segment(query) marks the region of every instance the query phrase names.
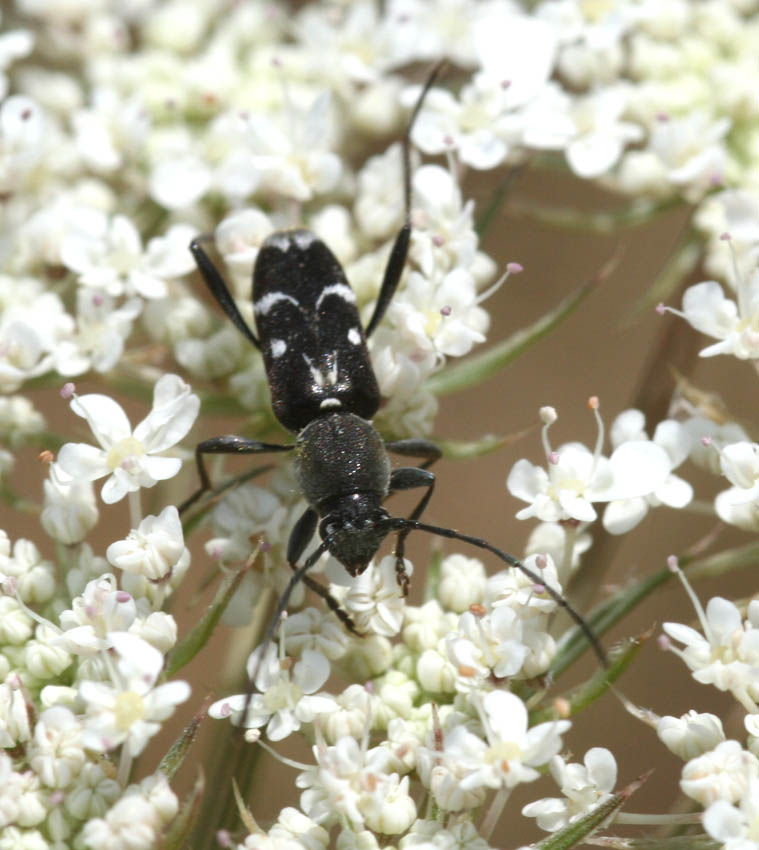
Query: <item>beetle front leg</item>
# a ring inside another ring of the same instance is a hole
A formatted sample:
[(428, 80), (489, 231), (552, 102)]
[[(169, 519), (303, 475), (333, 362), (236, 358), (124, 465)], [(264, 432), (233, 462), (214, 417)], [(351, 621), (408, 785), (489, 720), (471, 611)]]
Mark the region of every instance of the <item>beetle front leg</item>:
[[(422, 487), (428, 488), (408, 518), (411, 522), (418, 520), (425, 510), (434, 490), (435, 480), (435, 475), (427, 470), (419, 467), (402, 467), (392, 471), (390, 479), (390, 493)], [(395, 550), (397, 580), (402, 589), (404, 597), (408, 594), (409, 578), (404, 566), (405, 541), (411, 529), (404, 529), (399, 532)]]

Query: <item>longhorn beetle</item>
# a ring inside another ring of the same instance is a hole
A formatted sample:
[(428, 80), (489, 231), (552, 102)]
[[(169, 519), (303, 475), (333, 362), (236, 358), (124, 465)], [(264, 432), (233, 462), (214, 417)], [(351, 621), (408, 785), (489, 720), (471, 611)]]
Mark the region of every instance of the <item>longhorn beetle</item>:
[[(362, 573), (388, 533), (399, 532), (395, 550), (397, 580), (406, 596), (409, 579), (403, 567), (404, 541), (413, 529), (456, 540), (489, 551), (542, 587), (577, 623), (605, 667), (607, 658), (591, 629), (567, 601), (516, 558), (482, 539), (419, 521), (432, 495), (436, 476), (427, 468), (442, 454), (436, 445), (422, 438), (384, 442), (370, 421), (380, 406), (380, 394), (365, 341), (379, 325), (397, 288), (405, 266), (411, 234), (411, 192), (410, 133), (425, 97), (442, 67), (439, 62), (428, 77), (417, 100), (402, 140), (403, 180), (405, 219), (390, 252), (376, 305), (365, 330), (361, 325), (355, 296), (335, 255), (315, 234), (303, 228), (272, 233), (262, 244), (253, 271), (252, 297), (257, 336), (242, 317), (223, 278), (196, 237), (189, 246), (208, 289), (237, 329), (262, 353), (275, 415), (283, 427), (297, 435), (293, 445), (271, 444), (232, 435), (219, 436), (199, 443), (195, 452), (201, 487), (179, 509), (183, 512), (212, 486), (203, 460), (206, 454), (255, 454), (293, 451), (297, 481), (309, 506), (291, 531), (286, 557), (294, 571), (263, 642), (268, 645), (295, 586), (302, 581), (319, 593), (352, 631), (354, 625), (326, 590), (306, 574), (327, 551), (354, 577)], [(391, 516), (382, 504), (391, 493), (419, 488), (426, 490), (408, 518)], [(391, 468), (388, 451), (423, 459), (421, 466)], [(297, 566), (318, 525), (321, 542), (301, 566)]]

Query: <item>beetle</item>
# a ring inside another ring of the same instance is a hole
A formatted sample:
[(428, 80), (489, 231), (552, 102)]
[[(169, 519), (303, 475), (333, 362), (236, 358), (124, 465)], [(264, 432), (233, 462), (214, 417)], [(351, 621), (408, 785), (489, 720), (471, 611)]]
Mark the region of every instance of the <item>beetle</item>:
[[(252, 298), (257, 335), (242, 317), (223, 278), (197, 237), (189, 245), (207, 288), (234, 325), (262, 354), (276, 419), (295, 436), (294, 444), (272, 444), (228, 434), (202, 441), (195, 450), (201, 488), (179, 508), (182, 513), (212, 486), (204, 462), (204, 455), (292, 452), (297, 482), (309, 506), (293, 527), (287, 548), (287, 560), (294, 571), (264, 641), (268, 643), (296, 585), (302, 581), (321, 595), (349, 629), (355, 630), (347, 614), (307, 572), (328, 551), (354, 578), (363, 572), (389, 532), (399, 532), (395, 549), (397, 580), (405, 596), (410, 582), (404, 568), (404, 540), (414, 530), (461, 541), (490, 552), (512, 567), (517, 568), (550, 595), (580, 627), (604, 666), (607, 659), (594, 633), (568, 602), (518, 559), (481, 539), (447, 528), (430, 525), (420, 520), (434, 490), (435, 476), (428, 468), (442, 455), (440, 449), (427, 439), (414, 438), (385, 442), (371, 423), (380, 405), (380, 394), (366, 342), (380, 323), (396, 291), (405, 266), (411, 234), (411, 192), (410, 133), (425, 97), (441, 69), (441, 62), (430, 73), (415, 104), (402, 141), (405, 220), (396, 237), (387, 262), (377, 302), (366, 328), (362, 328), (355, 297), (342, 267), (328, 246), (311, 231), (298, 229), (273, 232), (262, 244), (253, 271)], [(382, 504), (390, 494), (420, 488), (424, 493), (409, 517), (393, 517)], [(421, 465), (392, 469), (388, 452), (421, 459)], [(301, 566), (297, 566), (317, 528), (322, 541)]]

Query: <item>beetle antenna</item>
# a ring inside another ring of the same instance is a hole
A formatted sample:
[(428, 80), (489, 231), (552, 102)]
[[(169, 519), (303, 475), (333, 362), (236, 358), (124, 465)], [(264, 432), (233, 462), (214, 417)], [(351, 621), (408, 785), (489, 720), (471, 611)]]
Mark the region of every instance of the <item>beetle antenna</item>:
[(483, 539), (464, 534), (452, 529), (430, 525), (417, 520), (398, 517), (392, 517), (380, 524), (389, 531), (398, 530), (416, 530), (464, 542), (492, 553), (510, 566), (519, 570), (532, 581), (543, 588), (559, 606), (563, 608), (583, 633), (597, 656), (603, 668), (608, 669), (609, 663), (604, 649), (588, 624), (566, 599), (543, 580), (539, 574), (508, 553), (499, 549)]
[[(365, 336), (369, 338), (382, 319), (389, 304), (393, 297), (405, 266), (411, 235), (412, 180), (411, 173), (411, 132), (428, 93), (446, 63), (445, 58), (435, 64), (425, 81), (415, 103), (402, 140), (403, 195), (404, 199), (404, 223), (397, 236), (389, 257), (382, 286), (371, 318), (365, 329)], [(392, 285), (387, 286), (389, 279), (393, 279)]]
[(416, 120), (428, 93), (446, 64), (447, 60), (443, 59), (435, 64), (426, 79), (415, 103), (404, 133), (402, 140), (403, 183), (404, 193), (405, 223), (410, 229), (411, 205), (411, 196), (412, 192), (411, 181), (411, 134)]

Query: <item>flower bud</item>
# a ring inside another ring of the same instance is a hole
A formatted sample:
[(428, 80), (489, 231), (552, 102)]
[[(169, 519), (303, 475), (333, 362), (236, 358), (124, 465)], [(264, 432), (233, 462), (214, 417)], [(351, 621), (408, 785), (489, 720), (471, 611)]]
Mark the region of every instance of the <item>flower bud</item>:
[(34, 638), (27, 643), (25, 649), (25, 665), (29, 672), (36, 677), (43, 680), (53, 678), (61, 674), (71, 663), (72, 658), (68, 652), (52, 643), (59, 636), (51, 627), (42, 625), (37, 627)]
[(433, 693), (453, 693), (455, 689), (456, 672), (452, 664), (437, 651), (430, 649), (422, 653), (417, 662), (416, 673), (422, 688)]
[(674, 754), (687, 761), (712, 750), (725, 739), (721, 721), (718, 717), (707, 713), (700, 714), (692, 710), (678, 718), (671, 716), (664, 716), (659, 719), (656, 729), (658, 737)]
[(458, 554), (446, 557), (442, 562), (438, 594), (439, 601), (446, 609), (459, 613), (464, 613), (473, 604), (482, 602), (486, 586), (487, 577), (482, 562), (475, 558), (471, 558)]
[(361, 808), (367, 826), (373, 831), (384, 834), (393, 835), (405, 832), (416, 819), (416, 805), (408, 793), (409, 777), (404, 777), (401, 781), (397, 782), (398, 777), (393, 774), (372, 794), (361, 800)]
[(44, 499), (40, 520), (45, 531), (53, 538), (67, 545), (81, 542), (97, 522), (99, 514), (97, 509), (93, 485), (88, 481), (76, 481), (56, 464), (50, 466), (49, 477), (44, 483)]
[(18, 744), (29, 740), (31, 736), (30, 720), (25, 697), (20, 682), (17, 677), (11, 677), (12, 681), (4, 682), (0, 687), (0, 746), (4, 749), (13, 748)]

